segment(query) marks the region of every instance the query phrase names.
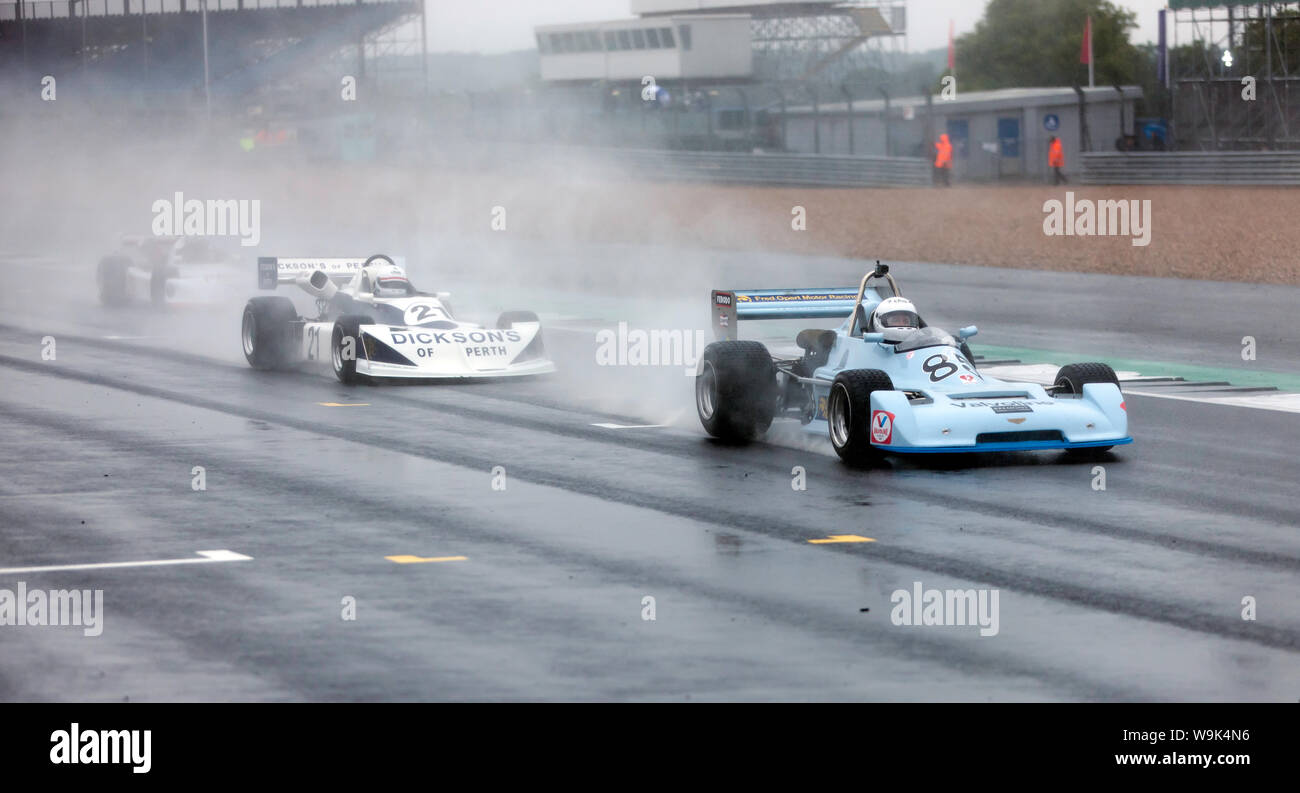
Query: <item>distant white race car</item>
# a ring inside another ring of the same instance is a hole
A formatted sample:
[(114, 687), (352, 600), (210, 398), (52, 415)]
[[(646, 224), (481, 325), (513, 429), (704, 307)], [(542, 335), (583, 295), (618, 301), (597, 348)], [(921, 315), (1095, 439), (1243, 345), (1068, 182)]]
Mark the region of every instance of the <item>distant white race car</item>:
[(345, 383), (374, 378), (427, 380), (506, 377), (545, 374), (556, 370), (545, 354), (540, 321), (532, 311), (503, 312), (493, 329), (455, 320), (448, 303), (449, 292), (418, 292), (411, 284), (404, 269), (387, 256), (377, 255), (364, 259), (258, 258), (259, 287), (267, 290), (291, 282), (316, 298), (317, 317), (302, 318), (291, 300), (282, 296), (251, 297), (244, 310), (241, 328), (242, 349), (250, 365), (258, 369), (288, 368), (304, 361), (329, 361), (338, 379)]
[(218, 244), (204, 238), (164, 236), (123, 236), (115, 252), (100, 260), (96, 274), (99, 299), (102, 305), (117, 307), (138, 303), (149, 303), (156, 307), (175, 305), (218, 305), (238, 298), (238, 258)]

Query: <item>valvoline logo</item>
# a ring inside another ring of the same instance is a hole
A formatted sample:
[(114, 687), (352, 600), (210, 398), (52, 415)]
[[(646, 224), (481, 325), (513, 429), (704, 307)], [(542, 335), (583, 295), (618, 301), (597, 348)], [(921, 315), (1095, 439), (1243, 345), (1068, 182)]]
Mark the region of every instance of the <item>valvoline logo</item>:
[(883, 410), (874, 410), (871, 416), (871, 434), (873, 443), (888, 445), (892, 442), (892, 433), (894, 414)]

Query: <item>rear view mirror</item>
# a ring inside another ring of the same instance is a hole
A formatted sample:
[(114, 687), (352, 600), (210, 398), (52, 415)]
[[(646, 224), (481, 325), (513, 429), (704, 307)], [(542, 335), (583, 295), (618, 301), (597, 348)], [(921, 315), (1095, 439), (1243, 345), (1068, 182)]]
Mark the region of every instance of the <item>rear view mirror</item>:
[(869, 333), (864, 333), (862, 337), (865, 343), (879, 343), (884, 341), (884, 334), (879, 332), (871, 332)]
[(964, 340), (974, 336), (978, 333), (978, 328), (974, 325), (961, 328), (958, 333), (959, 337)]

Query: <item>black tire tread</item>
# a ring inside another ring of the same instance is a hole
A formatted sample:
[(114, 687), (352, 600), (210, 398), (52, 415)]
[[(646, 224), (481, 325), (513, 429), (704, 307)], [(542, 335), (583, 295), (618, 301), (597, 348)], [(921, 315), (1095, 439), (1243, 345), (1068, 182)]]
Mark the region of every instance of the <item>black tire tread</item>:
[[(1061, 367), (1054, 381), (1058, 385), (1057, 394), (1064, 393), (1081, 394), (1083, 386), (1089, 383), (1111, 383), (1119, 387), (1119, 380), (1112, 367), (1105, 363), (1093, 362), (1069, 364)], [(1095, 460), (1103, 457), (1113, 446), (1076, 448), (1065, 450), (1068, 456), (1078, 459)], [(1064, 392), (1058, 387), (1065, 380), (1071, 389)]]
[(541, 322), (536, 313), (524, 310), (504, 311), (499, 317), (496, 323), (495, 327), (499, 329), (508, 329), (512, 326), (514, 322)]
[(257, 343), (252, 355), (245, 354), (250, 365), (255, 369), (266, 370), (283, 368), (293, 361), (289, 325), (298, 318), (297, 310), (289, 299), (281, 296), (261, 296), (250, 298), (245, 307), (245, 313), (252, 311), (254, 315)]
[(701, 414), (701, 421), (709, 434), (720, 439), (735, 442), (748, 442), (762, 435), (770, 426), (774, 416), (777, 392), (776, 369), (771, 357), (765, 346), (761, 342), (729, 340), (710, 343), (705, 349), (702, 358), (713, 366), (717, 380), (717, 398), (712, 419), (706, 421)]
[(844, 447), (835, 447), (832, 439), (832, 446), (843, 461), (853, 466), (863, 466), (878, 463), (883, 457), (883, 452), (871, 444), (870, 407), (871, 394), (877, 391), (893, 391), (894, 387), (888, 373), (875, 369), (842, 370), (836, 377), (832, 386), (832, 390), (842, 383), (847, 388), (851, 407), (849, 441)]
[(341, 343), (342, 338), (350, 335), (355, 339), (354, 348), (356, 355), (351, 361), (343, 360), (343, 371), (334, 370), (336, 377), (345, 384), (352, 384), (361, 382), (364, 378), (356, 373), (356, 363), (358, 358), (365, 354), (359, 329), (362, 324), (373, 324), (373, 318), (363, 315), (343, 315), (336, 320), (331, 335), (331, 369), (333, 369), (333, 349), (335, 345)]
[[(1119, 382), (1118, 378), (1112, 367), (1105, 363), (1091, 362), (1064, 365), (1059, 370), (1053, 382), (1059, 386), (1063, 382), (1070, 386), (1070, 390), (1064, 393), (1072, 393), (1081, 394), (1083, 385), (1091, 383), (1112, 383), (1118, 386)], [(1061, 393), (1059, 387), (1057, 392)]]
[(119, 307), (126, 304), (128, 300), (126, 289), (126, 269), (130, 264), (130, 260), (121, 256), (106, 256), (98, 263), (97, 283), (101, 305), (111, 307)]

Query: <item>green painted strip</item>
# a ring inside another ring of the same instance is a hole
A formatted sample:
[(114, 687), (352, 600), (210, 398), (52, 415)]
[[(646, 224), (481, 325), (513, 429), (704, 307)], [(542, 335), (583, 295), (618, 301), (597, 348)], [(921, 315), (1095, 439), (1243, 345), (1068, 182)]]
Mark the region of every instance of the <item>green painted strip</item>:
[[(1300, 393), (1300, 375), (1249, 367), (1217, 367), (1113, 357), (1092, 352), (1078, 352), (984, 345), (977, 339), (972, 340), (973, 352), (987, 358), (1011, 358), (1034, 364), (1060, 364), (1090, 361), (1105, 362), (1118, 371), (1134, 371), (1147, 376), (1178, 376), (1190, 381), (1212, 381), (1225, 380), (1235, 386), (1262, 387), (1272, 386), (1281, 390)], [(625, 321), (634, 326), (651, 326), (658, 307), (646, 305), (641, 298), (575, 296), (568, 292), (543, 288), (531, 290), (527, 308), (537, 311), (563, 314), (578, 317), (600, 317), (612, 327), (619, 321)], [(769, 344), (787, 343), (792, 348), (794, 333), (799, 329), (812, 326), (805, 320), (768, 320), (761, 322), (746, 323), (742, 338), (755, 338)], [(500, 295), (490, 290), (465, 289), (459, 293), (466, 306), (493, 306), (500, 302)], [(459, 305), (458, 293), (452, 292), (452, 305)]]
[(1076, 353), (1025, 348), (984, 345), (974, 342), (972, 346), (974, 353), (989, 358), (1014, 358), (1029, 364), (1059, 364), (1089, 361), (1105, 362), (1118, 371), (1134, 371), (1146, 376), (1178, 376), (1190, 381), (1212, 381), (1225, 380), (1236, 386), (1273, 386), (1285, 391), (1300, 392), (1300, 375), (1250, 368), (1216, 367), (1177, 363), (1160, 362), (1114, 357), (1092, 353)]

